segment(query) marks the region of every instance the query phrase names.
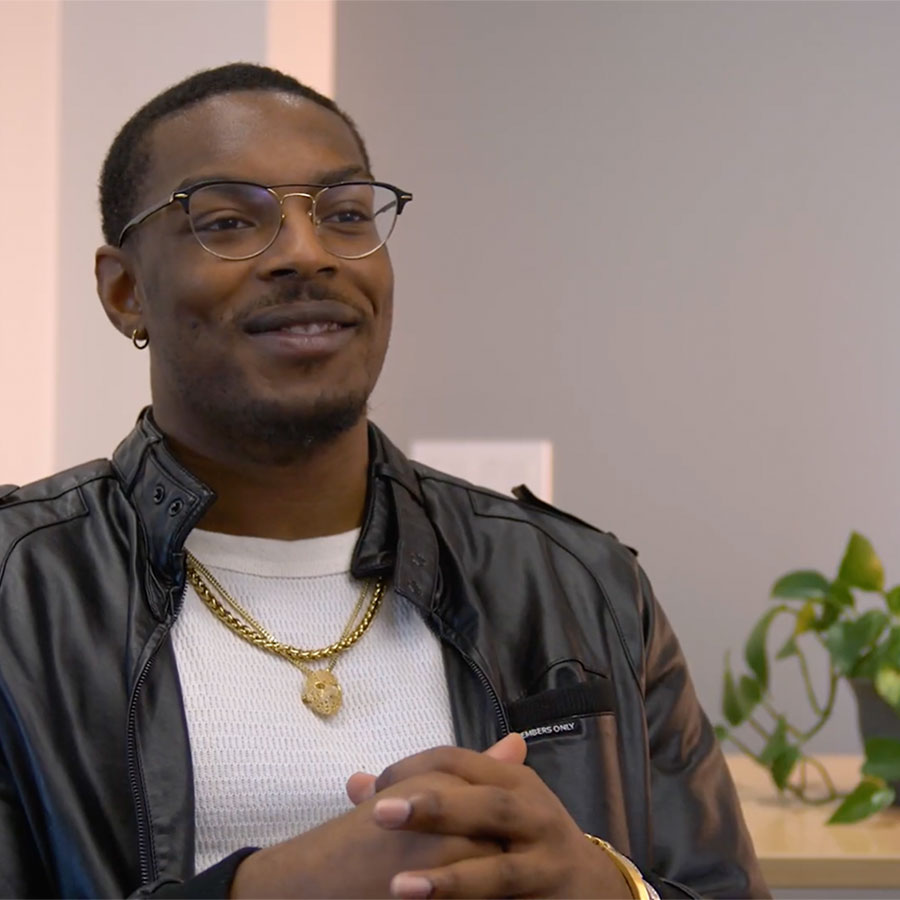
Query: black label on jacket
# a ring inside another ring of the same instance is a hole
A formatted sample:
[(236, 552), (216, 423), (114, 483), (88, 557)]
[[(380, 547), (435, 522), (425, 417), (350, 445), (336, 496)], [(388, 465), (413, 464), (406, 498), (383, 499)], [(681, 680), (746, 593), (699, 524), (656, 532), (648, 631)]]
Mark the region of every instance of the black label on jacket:
[(583, 722), (579, 717), (532, 727), (520, 732), (527, 743), (549, 738), (556, 738), (564, 736), (574, 736), (583, 734), (584, 729)]

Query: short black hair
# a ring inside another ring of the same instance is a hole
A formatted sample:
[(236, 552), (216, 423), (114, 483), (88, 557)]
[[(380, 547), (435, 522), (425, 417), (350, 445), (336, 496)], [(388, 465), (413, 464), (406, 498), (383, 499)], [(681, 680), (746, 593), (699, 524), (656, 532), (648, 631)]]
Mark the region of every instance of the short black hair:
[(367, 169), (371, 167), (365, 144), (352, 119), (332, 100), (287, 74), (265, 66), (249, 63), (233, 63), (200, 71), (163, 91), (140, 108), (121, 128), (110, 147), (101, 170), (99, 186), (102, 226), (105, 242), (115, 245), (123, 228), (136, 213), (136, 201), (150, 166), (150, 157), (147, 138), (154, 125), (162, 119), (212, 96), (243, 90), (269, 90), (295, 95), (312, 101), (337, 114), (346, 122), (358, 143)]

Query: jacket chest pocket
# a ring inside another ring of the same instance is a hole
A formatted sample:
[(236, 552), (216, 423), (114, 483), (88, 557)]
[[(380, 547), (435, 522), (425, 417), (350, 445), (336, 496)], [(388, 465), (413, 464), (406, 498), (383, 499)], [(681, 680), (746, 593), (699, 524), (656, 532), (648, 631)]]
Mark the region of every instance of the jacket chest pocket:
[(605, 838), (623, 852), (627, 852), (628, 843), (614, 693), (608, 679), (596, 677), (591, 680), (550, 689), (514, 702), (507, 709), (511, 727), (522, 734), (528, 746), (527, 765), (534, 769), (559, 798), (582, 830)]

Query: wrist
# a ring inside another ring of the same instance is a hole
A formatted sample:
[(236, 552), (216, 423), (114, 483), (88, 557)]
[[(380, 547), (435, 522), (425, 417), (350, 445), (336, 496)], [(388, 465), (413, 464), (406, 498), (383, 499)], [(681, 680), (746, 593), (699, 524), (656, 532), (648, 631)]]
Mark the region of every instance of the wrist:
[(262, 850), (257, 850), (244, 858), (235, 869), (227, 897), (231, 900), (263, 896), (267, 892), (262, 879), (267, 875), (266, 882), (271, 883), (272, 868), (265, 860), (266, 852)]
[(639, 869), (626, 857), (618, 852), (607, 841), (589, 834), (585, 833), (585, 838), (605, 853), (609, 861), (613, 864), (627, 886), (630, 896), (634, 900), (651, 900), (647, 885), (642, 876)]

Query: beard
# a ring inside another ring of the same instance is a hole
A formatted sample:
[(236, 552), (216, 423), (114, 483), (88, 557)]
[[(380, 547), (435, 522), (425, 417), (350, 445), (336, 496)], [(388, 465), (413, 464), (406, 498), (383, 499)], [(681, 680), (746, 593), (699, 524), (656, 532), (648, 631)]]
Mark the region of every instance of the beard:
[[(304, 395), (283, 396), (254, 384), (236, 363), (226, 358), (207, 359), (208, 365), (197, 364), (204, 354), (195, 342), (181, 340), (157, 342), (151, 352), (151, 382), (155, 399), (157, 378), (163, 394), (192, 416), (203, 431), (232, 456), (256, 464), (281, 466), (303, 461), (354, 427), (368, 413), (368, 398), (381, 367), (373, 337), (366, 331), (362, 336), (365, 358), (358, 360), (359, 371), (341, 386), (324, 384)], [(303, 299), (331, 299), (350, 305), (346, 299), (313, 282), (298, 286), (287, 283), (242, 314), (244, 318), (258, 311)], [(314, 381), (319, 362), (296, 366), (296, 378)], [(374, 327), (370, 321), (359, 326), (366, 329)]]
[(178, 393), (203, 423), (203, 430), (216, 436), (216, 442), (229, 448), (229, 454), (255, 464), (283, 466), (302, 461), (355, 426), (368, 412), (368, 393), (364, 391), (347, 391), (343, 393), (323, 393), (312, 399), (289, 402), (281, 399), (252, 396), (238, 378), (221, 373), (219, 377), (176, 377)]
[(213, 417), (207, 420), (216, 427), (217, 432), (250, 462), (257, 464), (286, 465), (300, 461), (322, 447), (329, 445), (342, 434), (354, 427), (367, 412), (367, 397), (362, 394), (333, 398), (319, 398), (303, 409), (286, 409), (282, 404), (261, 401), (245, 402), (239, 407), (232, 405), (223, 410), (209, 409)]

